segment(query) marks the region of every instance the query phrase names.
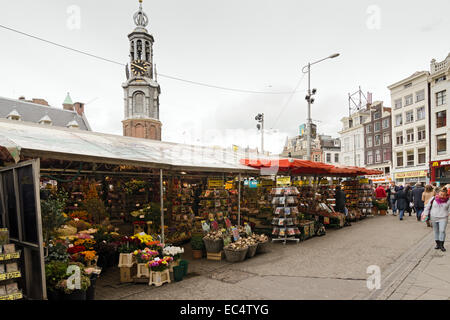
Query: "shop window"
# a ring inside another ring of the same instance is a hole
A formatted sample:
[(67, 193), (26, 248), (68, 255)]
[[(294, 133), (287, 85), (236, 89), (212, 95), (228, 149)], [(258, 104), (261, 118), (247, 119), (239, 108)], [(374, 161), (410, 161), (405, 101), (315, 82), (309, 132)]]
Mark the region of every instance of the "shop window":
[(417, 120), (421, 120), (425, 119), (425, 107), (423, 106), (418, 108), (417, 109)]
[(421, 126), (423, 127), (418, 127), (417, 130), (418, 139), (416, 140), (421, 141), (422, 141), (426, 139), (425, 126)]
[(405, 117), (406, 115), (406, 123), (410, 123), (414, 121), (414, 114), (413, 110), (406, 112)]
[(403, 132), (401, 131), (402, 132), (397, 132), (396, 135), (396, 144), (398, 145), (402, 145), (403, 143)]
[(397, 152), (396, 157), (397, 167), (402, 167), (403, 165), (403, 152)]
[(412, 94), (405, 97), (405, 106), (411, 105), (413, 102), (413, 96)]
[(444, 111), (437, 112), (436, 115), (436, 128), (446, 127), (446, 110), (442, 110)]
[(419, 90), (421, 91), (416, 92), (416, 102), (422, 101), (426, 98), (424, 97), (425, 95), (425, 91), (423, 90)]
[(409, 129), (407, 130), (406, 131), (406, 142), (409, 143), (410, 143), (414, 142), (414, 129)]
[(445, 104), (446, 102), (446, 90), (442, 90), (444, 91), (437, 92), (436, 95), (436, 106), (440, 106)]
[(438, 135), (436, 136), (437, 148), (437, 152), (440, 156), (440, 154), (445, 154), (447, 150), (446, 145), (447, 145), (446, 138), (446, 134), (441, 134), (443, 135)]
[(410, 150), (408, 151), (407, 152), (407, 166), (414, 166), (414, 150)]
[(425, 164), (426, 162), (426, 150), (425, 148), (422, 148), (418, 149), (418, 163), (421, 164)]

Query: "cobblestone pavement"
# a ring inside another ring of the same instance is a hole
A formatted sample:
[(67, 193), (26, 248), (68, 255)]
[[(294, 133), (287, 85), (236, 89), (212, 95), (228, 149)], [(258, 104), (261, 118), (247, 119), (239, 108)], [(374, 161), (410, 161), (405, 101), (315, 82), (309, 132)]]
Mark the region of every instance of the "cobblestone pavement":
[[(239, 263), (232, 264), (225, 261), (192, 260), (188, 247), (183, 258), (189, 260), (189, 275), (182, 281), (164, 285), (160, 287), (151, 287), (146, 284), (120, 284), (118, 268), (114, 268), (105, 272), (97, 282), (97, 299), (171, 300), (178, 299), (192, 299), (196, 300), (217, 299), (243, 300), (250, 299), (388, 299), (397, 297), (392, 293), (409, 283), (409, 275), (413, 275), (425, 261), (432, 245), (431, 230), (422, 223), (416, 221), (415, 217), (406, 217), (402, 222), (396, 217), (390, 215), (367, 218), (343, 229), (329, 230), (326, 236), (312, 238), (298, 244), (290, 243), (285, 245), (278, 243), (270, 244), (270, 251)], [(379, 266), (381, 270), (382, 286), (380, 290), (370, 291), (367, 287), (367, 267), (372, 265)], [(404, 290), (412, 295), (415, 289), (428, 280), (419, 277), (418, 284)], [(448, 260), (439, 260), (443, 263), (434, 268), (448, 268)], [(450, 279), (447, 275), (447, 286), (442, 289), (448, 288)], [(433, 290), (430, 295), (439, 293)]]

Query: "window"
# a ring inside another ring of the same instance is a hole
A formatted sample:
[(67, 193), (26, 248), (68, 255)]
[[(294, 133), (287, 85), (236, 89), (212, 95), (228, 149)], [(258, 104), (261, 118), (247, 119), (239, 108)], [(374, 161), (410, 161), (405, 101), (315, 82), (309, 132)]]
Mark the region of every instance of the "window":
[(380, 118), (381, 116), (381, 112), (377, 112), (374, 114), (374, 118), (375, 120)]
[(395, 120), (396, 126), (398, 126), (402, 125), (402, 114), (399, 114), (395, 116)]
[(414, 142), (414, 129), (410, 129), (406, 130), (406, 143), (410, 143)]
[(405, 88), (411, 87), (412, 86), (412, 82), (405, 84), (404, 87)]
[(368, 151), (367, 154), (367, 164), (372, 164), (373, 162), (373, 155), (372, 151)]
[(350, 156), (349, 158), (348, 156), (344, 158), (344, 162), (346, 165), (350, 165)]
[(355, 161), (355, 165), (357, 166), (361, 166), (360, 155), (361, 154), (356, 154)]
[(350, 150), (350, 138), (348, 137), (344, 139), (344, 150), (345, 152), (349, 152)]
[(335, 153), (335, 155), (334, 159), (335, 163), (338, 163), (339, 161), (339, 154), (337, 153)]
[(375, 146), (380, 146), (381, 144), (381, 135), (377, 134), (379, 135), (375, 135)]
[(411, 105), (413, 102), (413, 96), (412, 94), (405, 97), (405, 106)]
[(143, 113), (144, 111), (144, 94), (140, 92), (134, 95), (134, 102), (133, 109), (133, 113)]
[(436, 128), (446, 127), (446, 110), (442, 110), (444, 111), (437, 112), (436, 115)]
[(331, 153), (327, 153), (326, 156), (326, 161), (327, 163), (331, 163)]
[(381, 124), (380, 122), (376, 122), (374, 125), (374, 132), (379, 132), (381, 129)]
[(436, 106), (440, 106), (445, 104), (446, 102), (446, 90), (442, 90), (444, 91), (437, 92), (436, 95)]
[(425, 96), (425, 91), (423, 90), (419, 90), (421, 91), (416, 92), (416, 102), (423, 101), (425, 99), (424, 94)]
[(398, 109), (402, 107), (402, 99), (398, 99), (394, 101), (395, 109)]
[(436, 136), (437, 148), (437, 153), (440, 154), (445, 154), (447, 150), (446, 147), (447, 142), (446, 141), (446, 134), (441, 134), (443, 135), (438, 135)]
[(396, 135), (396, 144), (398, 145), (402, 145), (403, 143), (403, 132), (401, 131), (399, 132), (397, 132)]
[(403, 152), (397, 152), (396, 156), (397, 166), (398, 167), (402, 167), (403, 165)]
[(368, 148), (370, 148), (374, 145), (373, 144), (372, 136), (368, 136), (366, 139), (366, 144)]
[(425, 107), (423, 106), (418, 108), (417, 109), (417, 120), (420, 120), (425, 119)]
[(410, 123), (414, 121), (414, 114), (413, 110), (406, 112), (406, 123)]
[(426, 162), (426, 150), (425, 148), (421, 148), (419, 149), (418, 150), (418, 164), (425, 164)]
[(355, 148), (360, 148), (360, 140), (359, 136), (361, 135), (357, 134), (354, 139), (355, 139)]
[(410, 150), (408, 151), (407, 152), (407, 166), (414, 166), (414, 150)]
[(370, 124), (366, 126), (366, 133), (371, 133), (372, 131), (372, 125)]
[(316, 154), (315, 156), (314, 154), (314, 162), (320, 162), (320, 155)]
[(418, 127), (417, 130), (417, 138), (418, 136), (417, 140), (420, 141), (425, 140), (426, 138), (425, 130), (425, 126), (421, 126), (423, 127)]
[(376, 150), (375, 155), (375, 161), (376, 163), (380, 163), (381, 161), (381, 152), (380, 150)]
[(390, 121), (389, 120), (391, 119), (387, 118), (385, 119), (383, 119), (382, 124), (382, 128), (385, 129), (389, 128), (389, 123)]
[(388, 132), (384, 132), (383, 135), (383, 144), (388, 144), (390, 141), (390, 136)]
[(442, 76), (436, 79), (435, 82), (436, 83), (443, 81), (447, 80), (446, 79), (446, 76), (444, 76), (446, 75)]
[(384, 162), (390, 161), (391, 159), (391, 150), (389, 149), (383, 149), (383, 156)]

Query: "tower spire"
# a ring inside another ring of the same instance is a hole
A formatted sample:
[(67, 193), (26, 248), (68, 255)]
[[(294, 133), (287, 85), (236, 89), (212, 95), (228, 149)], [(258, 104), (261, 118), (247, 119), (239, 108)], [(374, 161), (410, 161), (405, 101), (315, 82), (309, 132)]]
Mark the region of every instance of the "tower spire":
[(139, 8), (138, 12), (135, 13), (133, 17), (134, 19), (134, 21), (137, 27), (140, 27), (145, 28), (148, 24), (149, 20), (148, 17), (143, 10), (142, 5), (143, 0), (139, 0), (140, 5)]

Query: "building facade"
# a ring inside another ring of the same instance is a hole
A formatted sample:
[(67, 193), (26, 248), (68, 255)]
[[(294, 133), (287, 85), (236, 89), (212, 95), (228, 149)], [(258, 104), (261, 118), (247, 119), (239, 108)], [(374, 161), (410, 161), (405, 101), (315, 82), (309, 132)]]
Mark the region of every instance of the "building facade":
[(128, 35), (130, 47), (130, 69), (127, 64), (126, 71), (127, 80), (122, 86), (124, 90), (124, 109), (123, 132), (124, 136), (129, 136), (157, 140), (161, 140), (161, 129), (162, 125), (159, 119), (159, 96), (161, 92), (159, 84), (157, 82), (153, 61), (153, 49), (154, 39), (152, 35), (147, 31), (148, 19), (142, 8), (142, 0), (140, 0), (140, 6), (138, 11), (134, 16), (134, 20), (136, 27), (133, 32)]
[(364, 147), (364, 124), (370, 121), (371, 112), (366, 107), (355, 112), (349, 116), (341, 119), (343, 129), (339, 132), (340, 136), (341, 146), (340, 158), (341, 164), (348, 166), (356, 166), (360, 167), (364, 166), (364, 160), (365, 156)]
[(68, 93), (62, 105), (62, 108), (51, 107), (45, 99), (38, 98), (34, 98), (31, 100), (26, 100), (24, 96), (17, 99), (11, 99), (0, 97), (0, 118), (5, 118), (14, 121), (22, 121), (55, 126), (91, 131), (91, 128), (86, 117), (84, 110), (84, 103), (78, 102), (73, 103), (69, 93)]
[(341, 142), (339, 138), (332, 138), (332, 136), (326, 135), (320, 135), (319, 137), (321, 152), (322, 150), (322, 162), (335, 165), (340, 164)]
[(383, 171), (386, 176), (390, 176), (391, 170), (391, 163), (392, 159), (391, 155), (392, 151), (391, 122), (391, 108), (384, 107), (382, 101), (376, 101), (369, 106), (370, 116), (368, 121), (364, 124), (364, 147), (365, 151), (364, 162), (366, 168)]
[(393, 177), (396, 182), (401, 184), (421, 182), (428, 183), (428, 163), (430, 155), (429, 137), (430, 133), (428, 108), (429, 104), (429, 91), (428, 80), (429, 72), (425, 71), (416, 72), (410, 76), (388, 87), (391, 93), (392, 115), (392, 141)]
[(447, 119), (448, 113), (450, 112), (448, 95), (450, 91), (450, 54), (442, 61), (437, 63), (435, 59), (431, 60), (429, 81), (430, 91), (430, 106), (429, 110), (430, 118), (430, 136), (429, 145), (431, 149), (430, 170), (431, 181), (444, 185), (450, 183), (450, 143), (449, 139), (450, 131), (450, 125)]

